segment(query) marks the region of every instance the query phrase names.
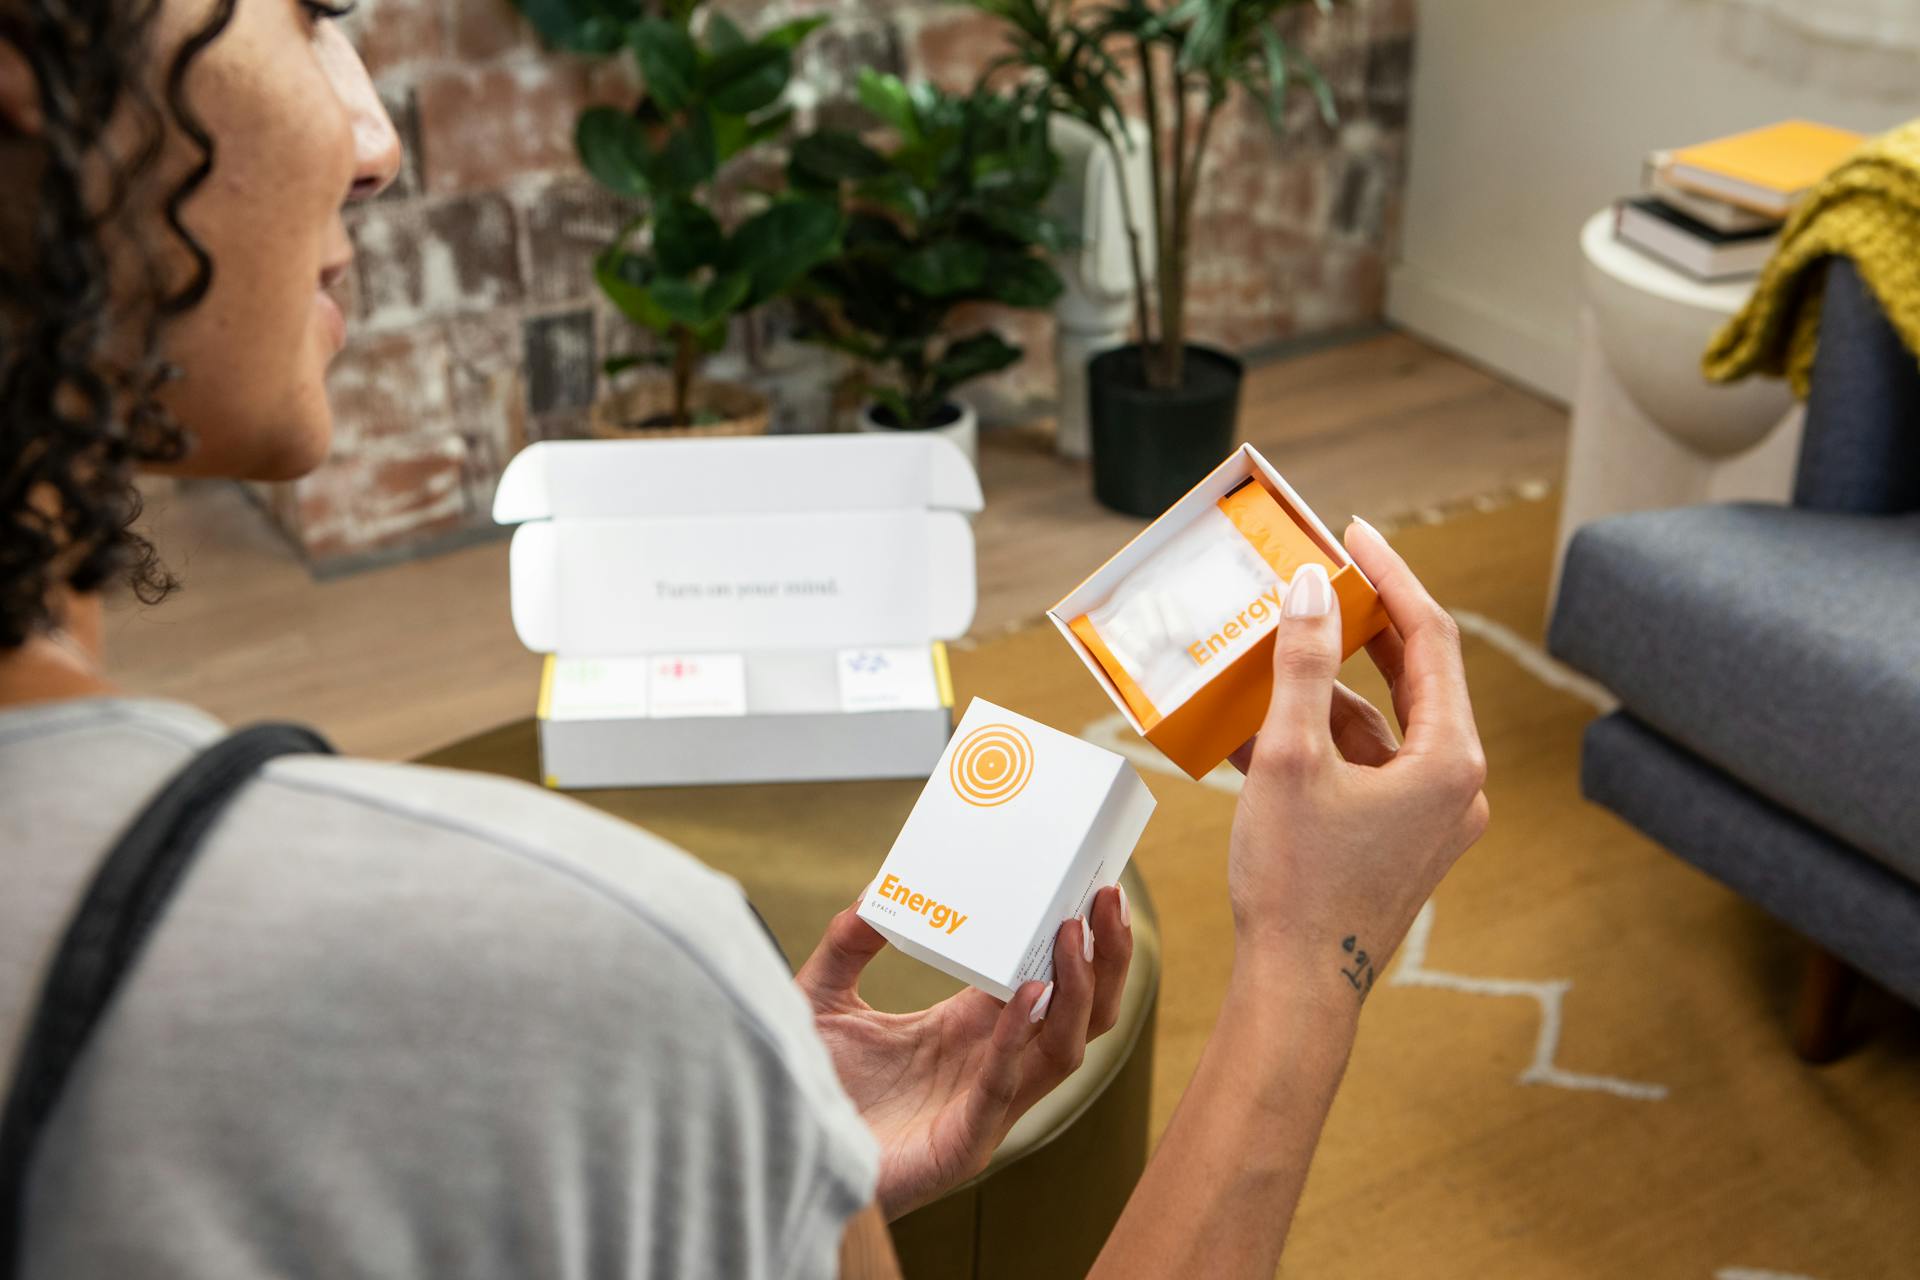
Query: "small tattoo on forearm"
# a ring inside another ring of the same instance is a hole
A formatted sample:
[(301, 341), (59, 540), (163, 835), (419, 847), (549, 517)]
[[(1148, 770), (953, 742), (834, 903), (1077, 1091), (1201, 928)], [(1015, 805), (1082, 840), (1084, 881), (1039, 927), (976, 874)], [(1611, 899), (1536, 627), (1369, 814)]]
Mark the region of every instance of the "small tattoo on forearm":
[(1342, 950), (1347, 953), (1347, 964), (1342, 966), (1341, 973), (1355, 989), (1362, 1001), (1370, 991), (1375, 982), (1375, 971), (1368, 952), (1357, 945), (1357, 935), (1349, 935), (1342, 941)]

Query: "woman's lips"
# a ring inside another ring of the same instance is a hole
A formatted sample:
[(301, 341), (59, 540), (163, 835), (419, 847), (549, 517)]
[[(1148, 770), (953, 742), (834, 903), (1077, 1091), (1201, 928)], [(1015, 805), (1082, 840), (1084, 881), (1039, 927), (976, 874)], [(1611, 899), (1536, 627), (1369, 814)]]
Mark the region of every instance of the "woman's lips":
[(315, 305), (323, 325), (333, 341), (333, 352), (337, 354), (346, 344), (346, 323), (343, 308), (333, 290), (345, 279), (352, 262), (352, 255), (324, 267), (319, 274)]
[(346, 344), (346, 322), (343, 311), (335, 298), (324, 289), (316, 289), (315, 308), (319, 313), (321, 321), (331, 339), (335, 354)]

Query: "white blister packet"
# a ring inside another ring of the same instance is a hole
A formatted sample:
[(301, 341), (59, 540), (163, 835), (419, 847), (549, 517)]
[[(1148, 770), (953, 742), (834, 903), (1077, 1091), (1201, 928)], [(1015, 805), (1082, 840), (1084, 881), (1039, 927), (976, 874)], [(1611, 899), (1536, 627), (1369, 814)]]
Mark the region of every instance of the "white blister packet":
[(1258, 613), (1233, 639), (1233, 653), (1250, 646), (1277, 624), (1279, 600), (1284, 597), (1285, 583), (1228, 517), (1216, 507), (1207, 510), (1129, 573), (1104, 603), (1088, 610), (1087, 616), (1112, 654), (1146, 697), (1159, 709), (1179, 706), (1210, 678), (1216, 668), (1195, 662), (1191, 646), (1204, 645), (1219, 628), (1223, 603), (1237, 602)]
[(1068, 625), (1096, 658), (1144, 729), (1150, 728), (1259, 646), (1277, 627), (1288, 581), (1302, 564), (1317, 563), (1331, 571), (1337, 567), (1264, 486), (1248, 481), (1205, 507), (1186, 516), (1162, 542), (1134, 563), (1104, 596)]

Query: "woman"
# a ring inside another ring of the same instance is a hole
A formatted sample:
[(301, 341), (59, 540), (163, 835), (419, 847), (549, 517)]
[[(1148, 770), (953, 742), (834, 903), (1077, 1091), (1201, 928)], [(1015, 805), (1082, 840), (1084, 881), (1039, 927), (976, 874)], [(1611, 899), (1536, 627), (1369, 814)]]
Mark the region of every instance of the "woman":
[[(974, 1175), (1016, 1119), (1078, 1064), (1087, 1039), (1111, 1026), (1131, 951), (1127, 904), (1116, 889), (1059, 931), (1053, 984), (1027, 983), (1005, 1006), (973, 990), (913, 1016), (877, 1015), (857, 997), (858, 975), (883, 942), (847, 909), (793, 980), (761, 939), (736, 886), (646, 835), (537, 788), (444, 771), (302, 754), (275, 760), (232, 794), (43, 1118), (21, 1184), (19, 1275), (894, 1275), (884, 1222)], [(131, 522), (134, 470), (286, 480), (320, 463), (332, 428), (322, 376), (345, 336), (327, 291), (351, 258), (340, 209), (387, 186), (400, 163), (396, 137), (329, 5), (291, 0), (0, 0), (0, 868), (0, 1035), (23, 1045), (63, 936), (108, 850), (171, 774), (226, 730), (191, 707), (118, 695), (101, 669), (100, 590), (118, 577), (152, 600), (170, 584)], [(1371, 649), (1392, 687), (1403, 747), (1378, 712), (1337, 684), (1338, 607), (1323, 574), (1296, 575), (1275, 649), (1275, 696), (1263, 730), (1235, 759), (1247, 773), (1227, 862), (1238, 944), (1232, 984), (1196, 1075), (1099, 1264), (1100, 1275), (1270, 1275), (1365, 997), (1342, 941), (1354, 939), (1383, 966), (1427, 894), (1487, 822), (1481, 759), (1452, 625), (1381, 538), (1357, 522), (1346, 537), (1396, 624)]]

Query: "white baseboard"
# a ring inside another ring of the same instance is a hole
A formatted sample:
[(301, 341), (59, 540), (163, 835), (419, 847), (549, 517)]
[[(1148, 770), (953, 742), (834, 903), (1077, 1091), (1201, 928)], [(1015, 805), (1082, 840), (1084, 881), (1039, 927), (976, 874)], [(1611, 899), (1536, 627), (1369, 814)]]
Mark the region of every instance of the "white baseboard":
[(1386, 314), (1393, 323), (1438, 346), (1444, 347), (1562, 404), (1570, 402), (1575, 384), (1576, 346), (1571, 326), (1537, 323), (1469, 293), (1414, 264), (1402, 262), (1390, 272)]

